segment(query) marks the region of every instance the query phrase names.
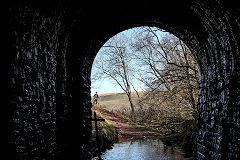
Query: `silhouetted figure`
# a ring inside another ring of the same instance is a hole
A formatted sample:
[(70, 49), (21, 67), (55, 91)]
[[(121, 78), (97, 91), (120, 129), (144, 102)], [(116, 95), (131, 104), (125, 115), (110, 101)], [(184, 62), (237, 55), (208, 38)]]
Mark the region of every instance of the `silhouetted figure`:
[(97, 91), (94, 95), (94, 104), (98, 104), (98, 97), (99, 97), (97, 93)]

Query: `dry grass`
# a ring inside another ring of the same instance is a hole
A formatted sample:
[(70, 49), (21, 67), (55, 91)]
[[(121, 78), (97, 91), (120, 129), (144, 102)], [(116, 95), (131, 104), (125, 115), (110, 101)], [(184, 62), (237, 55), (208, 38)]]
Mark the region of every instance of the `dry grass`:
[[(105, 94), (100, 94), (99, 97), (99, 104), (105, 106), (108, 110), (113, 111), (127, 111), (127, 113), (130, 109), (130, 106), (127, 95), (124, 93), (107, 93)], [(135, 105), (137, 104), (137, 95), (134, 91), (133, 94), (132, 92), (133, 96), (132, 98)], [(144, 94), (142, 93), (144, 92), (139, 92), (140, 95)]]

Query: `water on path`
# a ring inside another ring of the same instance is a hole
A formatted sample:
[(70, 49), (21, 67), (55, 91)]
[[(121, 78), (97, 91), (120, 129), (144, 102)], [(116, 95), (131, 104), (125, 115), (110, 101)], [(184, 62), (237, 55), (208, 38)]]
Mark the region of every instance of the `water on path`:
[[(114, 144), (113, 148), (109, 150), (108, 150), (102, 154), (102, 159), (107, 160), (191, 160), (188, 158), (184, 158), (184, 154), (179, 148), (171, 146), (168, 146), (164, 145), (162, 141), (157, 139), (140, 139), (142, 140), (137, 140), (132, 142), (130, 141), (119, 143)], [(97, 158), (93, 159), (91, 160), (97, 160)]]

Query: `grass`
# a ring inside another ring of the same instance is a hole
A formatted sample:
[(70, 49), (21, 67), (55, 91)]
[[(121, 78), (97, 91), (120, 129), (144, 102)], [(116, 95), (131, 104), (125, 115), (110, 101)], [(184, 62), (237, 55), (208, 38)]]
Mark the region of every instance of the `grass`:
[[(130, 106), (127, 95), (124, 93), (108, 93), (106, 94), (100, 94), (99, 97), (99, 104), (106, 107), (109, 111), (128, 111), (130, 110)], [(132, 92), (132, 99), (134, 104), (137, 104), (137, 94), (134, 92)], [(144, 93), (145, 92), (139, 92), (140, 95)]]
[[(137, 127), (145, 128), (149, 131), (158, 133), (162, 135), (164, 134), (160, 131), (151, 127), (145, 126), (147, 125), (140, 124), (134, 121), (129, 117), (122, 113), (122, 112), (126, 113), (130, 113), (130, 105), (126, 93), (108, 93), (104, 94), (100, 94), (99, 97), (99, 106), (103, 109), (112, 112), (116, 113), (119, 116), (126, 120), (130, 123), (139, 126)], [(132, 92), (132, 96), (133, 102), (136, 106), (137, 103), (137, 99), (138, 99), (136, 92)], [(142, 95), (145, 93), (142, 91), (138, 94)]]
[[(119, 131), (113, 126), (106, 121), (104, 122), (98, 122), (98, 133), (99, 141), (100, 151), (103, 152), (107, 149), (110, 149), (114, 143), (118, 142)], [(92, 142), (92, 152), (94, 156), (97, 156), (97, 147), (96, 134), (96, 130), (92, 136), (93, 137)], [(102, 118), (98, 115), (97, 116), (98, 118)], [(94, 126), (94, 122), (91, 123), (93, 123), (92, 126)]]
[[(145, 128), (146, 129), (149, 131), (153, 132), (158, 133), (161, 135), (162, 135), (164, 134), (160, 131), (153, 128), (149, 127), (145, 125), (142, 125), (132, 120), (132, 119), (125, 115), (119, 112), (113, 112), (116, 114), (120, 117), (124, 119), (130, 123), (131, 124), (133, 124), (141, 128)], [(102, 108), (100, 109), (103, 109), (109, 112), (111, 112), (107, 107), (100, 105), (98, 106)]]

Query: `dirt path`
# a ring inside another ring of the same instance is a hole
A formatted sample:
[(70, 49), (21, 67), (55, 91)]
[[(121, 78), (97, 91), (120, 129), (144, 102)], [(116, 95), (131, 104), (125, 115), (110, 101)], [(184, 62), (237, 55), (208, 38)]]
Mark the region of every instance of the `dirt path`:
[(140, 127), (134, 124), (129, 123), (129, 122), (116, 114), (108, 111), (99, 107), (95, 105), (92, 109), (94, 111), (100, 116), (106, 120), (112, 125), (117, 128), (118, 128), (121, 134), (120, 141), (122, 141), (132, 139), (149, 138), (153, 138), (160, 135), (157, 133), (149, 131), (145, 128)]

